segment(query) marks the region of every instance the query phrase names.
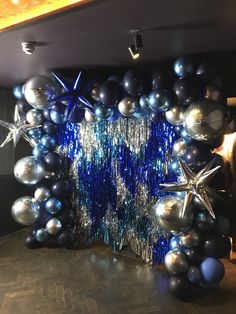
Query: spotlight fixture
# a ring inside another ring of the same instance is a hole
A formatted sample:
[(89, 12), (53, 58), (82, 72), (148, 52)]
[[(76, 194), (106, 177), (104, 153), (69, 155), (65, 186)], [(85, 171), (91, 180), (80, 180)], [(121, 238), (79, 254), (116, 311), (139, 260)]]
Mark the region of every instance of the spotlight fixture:
[(143, 47), (142, 37), (141, 34), (140, 30), (133, 30), (131, 32), (133, 39), (133, 43), (132, 45), (128, 47), (128, 49), (133, 59), (138, 59), (140, 56), (140, 51)]

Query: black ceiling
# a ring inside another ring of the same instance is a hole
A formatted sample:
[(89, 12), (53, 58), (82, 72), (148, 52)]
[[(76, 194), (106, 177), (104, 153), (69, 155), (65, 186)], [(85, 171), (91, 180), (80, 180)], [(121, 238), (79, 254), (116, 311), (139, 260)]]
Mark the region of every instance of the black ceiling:
[[(140, 63), (152, 63), (181, 55), (210, 52), (221, 52), (234, 51), (236, 47), (236, 4), (235, 0), (121, 0), (98, 0), (91, 3), (49, 18), (7, 31), (0, 34), (0, 86), (8, 87), (26, 80), (34, 75), (44, 73), (50, 69), (77, 68), (109, 66), (113, 67), (122, 66), (129, 66), (133, 64), (127, 49), (131, 40), (130, 29), (143, 29), (143, 37), (144, 47)], [(31, 40), (41, 43), (33, 55), (25, 55), (21, 50), (21, 43), (25, 40)]]

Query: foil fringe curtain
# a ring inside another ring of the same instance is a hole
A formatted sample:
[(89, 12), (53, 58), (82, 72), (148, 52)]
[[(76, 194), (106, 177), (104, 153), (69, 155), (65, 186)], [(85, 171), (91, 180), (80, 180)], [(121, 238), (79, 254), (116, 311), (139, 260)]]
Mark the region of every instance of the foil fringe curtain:
[(82, 245), (89, 245), (95, 241), (102, 239), (105, 243), (111, 245), (115, 251), (121, 250), (124, 245), (129, 245), (133, 252), (142, 257), (145, 261), (150, 263), (163, 262), (164, 257), (168, 250), (169, 243), (168, 239), (169, 235), (152, 224), (150, 216), (150, 210), (160, 195), (159, 184), (175, 180), (175, 176), (170, 174), (168, 170), (173, 143), (176, 138), (173, 126), (165, 122), (155, 124), (145, 119), (130, 119), (122, 118), (115, 122), (102, 121), (95, 124), (82, 123), (77, 125), (68, 123), (63, 127), (60, 133), (60, 153), (71, 160), (70, 176), (75, 185), (75, 192), (73, 196), (73, 202), (77, 215), (77, 228)]

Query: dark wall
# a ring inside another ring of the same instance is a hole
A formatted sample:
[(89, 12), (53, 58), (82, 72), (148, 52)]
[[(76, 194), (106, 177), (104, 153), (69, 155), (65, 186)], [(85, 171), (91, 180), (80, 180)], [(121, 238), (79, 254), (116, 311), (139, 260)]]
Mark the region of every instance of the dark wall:
[[(31, 150), (29, 144), (23, 140), (21, 140), (16, 147), (16, 149), (14, 149), (12, 142), (9, 143), (2, 148), (0, 148), (0, 235), (11, 231), (21, 227), (11, 218), (11, 207), (13, 203), (17, 198), (22, 196), (31, 194), (25, 186), (17, 182), (14, 176), (13, 171), (15, 162), (22, 157), (31, 154)], [(12, 122), (13, 121), (14, 111), (16, 101), (12, 95), (12, 92), (9, 90), (0, 88), (0, 120)], [(8, 134), (8, 130), (0, 125), (0, 143), (2, 143)]]

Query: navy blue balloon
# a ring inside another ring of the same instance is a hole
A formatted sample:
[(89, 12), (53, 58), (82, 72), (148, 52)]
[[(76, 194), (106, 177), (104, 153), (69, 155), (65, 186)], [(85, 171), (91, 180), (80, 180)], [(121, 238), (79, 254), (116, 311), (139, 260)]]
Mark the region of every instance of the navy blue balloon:
[(143, 111), (147, 112), (149, 111), (149, 107), (148, 96), (149, 95), (145, 94), (141, 96), (139, 100), (139, 105), (140, 107)]
[(151, 110), (150, 111), (148, 114), (148, 118), (153, 122), (156, 123), (163, 122), (164, 120), (164, 116), (162, 112), (155, 112)]
[(127, 93), (133, 96), (140, 96), (144, 94), (150, 87), (150, 80), (145, 73), (144, 73), (138, 69), (132, 69), (125, 73), (122, 82), (124, 88)]
[(182, 105), (187, 106), (191, 104), (193, 102), (200, 99), (203, 93), (203, 88), (201, 83), (199, 79), (198, 78), (190, 77), (182, 77), (184, 78), (179, 78), (174, 84), (174, 91), (176, 95), (178, 102)]
[(210, 148), (205, 144), (201, 142), (193, 141), (187, 146), (186, 152), (183, 157), (188, 166), (197, 171), (202, 168), (205, 164), (209, 162), (212, 157), (212, 154)]
[(175, 159), (171, 161), (170, 164), (169, 168), (172, 174), (176, 175), (178, 176), (182, 174), (182, 173), (179, 163), (178, 159)]
[(65, 209), (61, 214), (60, 217), (60, 221), (65, 225), (74, 225), (75, 223), (75, 215), (73, 210), (69, 209)]
[(200, 264), (203, 258), (203, 255), (202, 250), (196, 247), (194, 248), (185, 248), (183, 249), (184, 253), (185, 254), (190, 265), (197, 266)]
[(51, 121), (50, 111), (52, 110), (49, 109), (44, 109), (42, 112), (45, 119)]
[(32, 153), (34, 156), (38, 158), (42, 158), (48, 153), (48, 149), (42, 145), (41, 144), (37, 144), (33, 149)]
[(52, 184), (51, 189), (55, 196), (63, 198), (66, 197), (70, 196), (71, 192), (72, 194), (73, 188), (72, 183), (70, 181), (62, 179), (57, 181)]
[(13, 89), (13, 94), (15, 98), (20, 99), (24, 98), (24, 95), (23, 90), (21, 85), (16, 85)]
[(216, 228), (220, 234), (224, 235), (228, 235), (230, 228), (230, 224), (229, 219), (223, 216), (219, 215), (217, 215), (216, 220)]
[(192, 58), (188, 57), (181, 57), (177, 58), (174, 64), (174, 68), (175, 74), (179, 77), (184, 77), (191, 74), (194, 74), (194, 66)]
[(202, 62), (197, 69), (196, 74), (198, 76), (206, 83), (208, 83), (212, 82), (215, 77), (217, 76), (217, 72), (215, 67), (211, 64), (208, 62)]
[(66, 121), (65, 108), (62, 106), (60, 106), (56, 105), (52, 107), (50, 113), (50, 117), (53, 122), (57, 124), (64, 124)]
[(163, 79), (162, 73), (158, 70), (157, 69), (152, 72), (152, 90), (162, 89), (164, 84)]
[(206, 283), (215, 284), (219, 284), (219, 283), (223, 278), (225, 273), (225, 269), (223, 263), (218, 260), (212, 257), (208, 257), (204, 259), (200, 266), (201, 273), (204, 281), (206, 281)]
[(50, 198), (50, 199), (46, 201), (45, 206), (46, 209), (49, 213), (54, 215), (58, 213), (62, 208), (62, 204), (60, 200), (56, 198)]
[(35, 249), (40, 248), (42, 247), (42, 243), (38, 242), (33, 235), (30, 235), (26, 237), (25, 242), (25, 246), (30, 249)]
[(68, 248), (69, 248), (73, 247), (76, 237), (75, 239), (75, 234), (73, 230), (72, 229), (68, 229), (70, 230), (67, 230), (60, 234), (60, 236), (58, 238), (58, 243), (62, 246)]
[(107, 80), (100, 86), (99, 93), (99, 98), (102, 103), (106, 106), (113, 106), (117, 105), (120, 99), (120, 88), (118, 83), (113, 80)]
[(231, 248), (231, 244), (229, 238), (227, 237), (216, 234), (210, 234), (205, 238), (204, 245), (205, 252), (207, 256), (218, 258), (223, 258), (227, 256), (230, 252)]
[(165, 111), (169, 109), (173, 103), (172, 97), (170, 95), (167, 90), (154, 90), (149, 94), (148, 99), (148, 101), (150, 109), (154, 111)]
[(107, 118), (108, 121), (113, 122), (117, 121), (121, 116), (121, 115), (117, 107), (115, 106), (111, 108), (110, 107), (110, 111), (111, 115)]
[(48, 166), (49, 170), (58, 170), (58, 171), (62, 168), (63, 164), (63, 162), (61, 156), (56, 152), (48, 152), (44, 158), (45, 164)]
[(180, 239), (176, 236), (173, 236), (170, 241), (169, 246), (170, 250), (179, 249), (181, 250), (181, 246), (179, 240)]
[(199, 230), (204, 232), (209, 231), (213, 229), (214, 229), (215, 225), (215, 220), (206, 210), (202, 210), (197, 213), (196, 214), (194, 220), (195, 225)]
[(56, 141), (54, 137), (48, 134), (44, 134), (46, 135), (42, 136), (41, 141), (40, 141), (42, 145), (43, 146), (49, 149), (55, 146), (56, 145)]
[(25, 113), (29, 110), (33, 108), (27, 103), (28, 102), (24, 99), (18, 99), (16, 103), (16, 104), (18, 108), (19, 112)]
[(200, 270), (196, 267), (190, 266), (187, 273), (187, 277), (189, 281), (195, 285), (197, 285), (201, 282), (202, 278)]
[[(75, 106), (71, 111), (68, 116), (67, 118), (68, 122), (73, 123), (80, 123), (84, 120), (84, 116), (85, 112), (84, 109), (82, 109), (77, 106)], [(67, 111), (66, 109), (65, 114), (67, 117)]]
[(58, 129), (58, 126), (54, 123), (50, 121), (45, 121), (43, 124), (43, 131), (48, 134), (52, 135), (57, 133)]

